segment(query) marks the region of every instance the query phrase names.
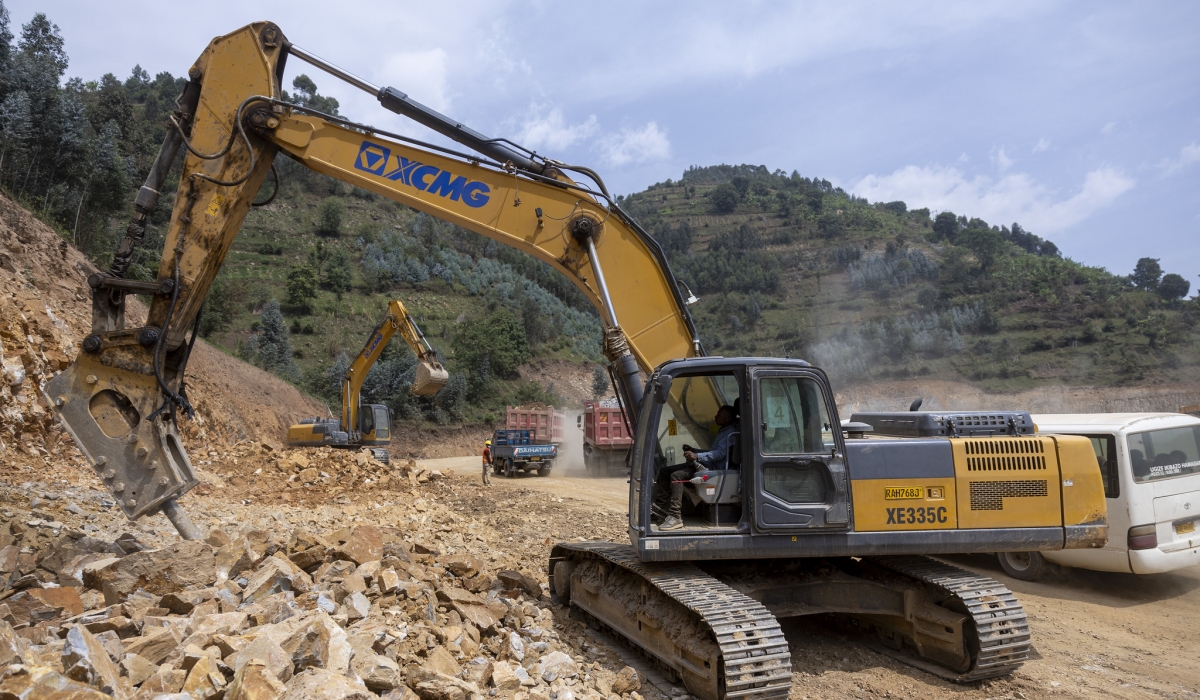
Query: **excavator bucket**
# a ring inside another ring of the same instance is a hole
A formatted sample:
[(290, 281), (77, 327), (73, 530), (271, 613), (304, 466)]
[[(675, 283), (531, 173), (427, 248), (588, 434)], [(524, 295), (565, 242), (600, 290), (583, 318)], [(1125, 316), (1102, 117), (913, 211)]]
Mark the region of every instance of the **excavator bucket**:
[(422, 396), (432, 396), (448, 383), (449, 376), (447, 371), (439, 362), (419, 361), (417, 367), (416, 378), (412, 386), (411, 394)]

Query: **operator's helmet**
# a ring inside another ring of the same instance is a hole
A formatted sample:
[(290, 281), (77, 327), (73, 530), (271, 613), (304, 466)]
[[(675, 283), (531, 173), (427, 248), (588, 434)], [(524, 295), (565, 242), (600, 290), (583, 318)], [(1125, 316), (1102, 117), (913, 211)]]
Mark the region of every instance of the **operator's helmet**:
[(492, 443), (490, 439), (485, 441), (485, 446), (490, 446)]

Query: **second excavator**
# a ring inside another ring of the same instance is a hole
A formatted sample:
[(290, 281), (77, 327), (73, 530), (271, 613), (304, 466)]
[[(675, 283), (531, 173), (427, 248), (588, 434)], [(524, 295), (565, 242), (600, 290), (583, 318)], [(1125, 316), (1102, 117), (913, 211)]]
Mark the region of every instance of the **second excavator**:
[(369, 372), (388, 345), (393, 335), (399, 331), (416, 358), (415, 373), (410, 393), (417, 396), (434, 396), (448, 381), (449, 375), (406, 307), (398, 299), (389, 302), (388, 313), (373, 330), (364, 348), (349, 366), (341, 383), (341, 419), (315, 417), (303, 420), (289, 427), (286, 441), (289, 446), (306, 447), (369, 448), (375, 459), (384, 463), (389, 462), (389, 453), (385, 446), (391, 443), (392, 411), (384, 404), (360, 404), (362, 386)]
[[(633, 428), (627, 542), (568, 542), (554, 546), (548, 565), (552, 594), (574, 612), (623, 636), (700, 698), (786, 698), (791, 687), (791, 652), (778, 618), (823, 613), (853, 615), (896, 655), (953, 680), (970, 681), (1011, 673), (1031, 653), (1029, 621), (1012, 593), (995, 581), (928, 557), (937, 554), (1098, 547), (1108, 538), (1105, 499), (1094, 454), (1086, 438), (1033, 434), (1019, 414), (975, 413), (942, 420), (941, 432), (909, 438), (859, 439), (871, 426), (842, 426), (827, 375), (800, 359), (706, 357), (683, 292), (657, 242), (616, 204), (597, 173), (540, 156), (510, 141), (486, 137), (390, 88), (373, 85), (292, 44), (274, 23), (260, 21), (213, 40), (192, 68), (166, 141), (136, 201), (134, 218), (108, 272), (93, 278), (93, 327), (73, 365), (45, 385), (47, 400), (115, 500), (131, 519), (162, 510), (186, 538), (201, 536), (175, 500), (197, 483), (175, 422), (191, 411), (182, 382), (200, 306), (276, 154), (536, 256), (570, 280), (596, 307), (604, 331), (604, 349), (625, 414)], [(318, 112), (282, 99), (281, 81), (286, 59), (301, 59), (373, 95), (384, 106), (468, 148), (466, 153)], [(180, 148), (186, 151), (157, 281), (128, 280), (127, 265)], [(128, 292), (154, 295), (146, 325), (126, 328), (123, 300)]]

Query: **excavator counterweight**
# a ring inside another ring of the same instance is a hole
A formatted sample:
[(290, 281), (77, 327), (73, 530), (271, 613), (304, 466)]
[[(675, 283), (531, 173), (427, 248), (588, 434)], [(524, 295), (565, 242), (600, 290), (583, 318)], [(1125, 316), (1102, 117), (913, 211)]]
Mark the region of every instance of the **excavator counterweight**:
[[(191, 411), (184, 389), (184, 374), (200, 307), (276, 155), (531, 254), (572, 281), (599, 314), (617, 395), (633, 429), (628, 527), (630, 543), (563, 542), (551, 554), (548, 571), (553, 595), (573, 611), (627, 638), (700, 698), (784, 698), (792, 685), (790, 652), (777, 618), (824, 613), (851, 615), (878, 632), (881, 642), (909, 662), (961, 682), (1011, 673), (1030, 653), (1029, 623), (1012, 593), (993, 580), (932, 560), (926, 555), (1099, 547), (1107, 538), (1106, 506), (1097, 462), (1086, 438), (1020, 432), (971, 434), (959, 420), (952, 434), (906, 438), (870, 438), (868, 424), (842, 427), (827, 375), (801, 359), (706, 357), (682, 293), (659, 244), (613, 201), (600, 177), (589, 169), (546, 159), (509, 141), (485, 137), (389, 88), (378, 88), (292, 45), (274, 23), (258, 22), (213, 40), (193, 67), (158, 160), (135, 202), (135, 214), (112, 269), (93, 280), (94, 326), (73, 366), (46, 384), (46, 399), (129, 518), (164, 510), (185, 537), (197, 537), (175, 500), (197, 483), (175, 423)], [(335, 433), (344, 444), (387, 444), (387, 407), (358, 404), (360, 383), (392, 331), (401, 330), (420, 361), (413, 391), (428, 396), (448, 378), (400, 303), (394, 302), (343, 382), (342, 419), (305, 422), (292, 429), (313, 438)], [(376, 96), (387, 107), (471, 149), (464, 153), (325, 114), (283, 100), (280, 82), (288, 55), (304, 60)], [(125, 279), (125, 266), (180, 148), (186, 151), (158, 277), (149, 283)], [(153, 295), (148, 322), (128, 329), (122, 305), (127, 293)]]

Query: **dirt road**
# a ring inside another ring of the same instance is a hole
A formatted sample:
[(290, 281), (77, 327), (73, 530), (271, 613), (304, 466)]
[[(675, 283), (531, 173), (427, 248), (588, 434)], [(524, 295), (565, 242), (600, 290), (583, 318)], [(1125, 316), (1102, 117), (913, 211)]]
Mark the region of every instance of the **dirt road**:
[[(493, 484), (505, 489), (522, 488), (548, 493), (559, 498), (575, 500), (599, 506), (608, 512), (624, 517), (628, 504), (628, 482), (626, 477), (602, 478), (591, 478), (578, 471), (562, 471), (556, 468), (549, 477), (539, 477), (532, 473), (526, 473), (511, 480), (493, 475), (492, 480)], [(481, 474), (480, 456), (418, 460), (418, 464), (431, 469), (441, 470), (452, 469), (455, 474)]]
[[(1029, 614), (1034, 635), (1035, 657), (1010, 678), (963, 686), (954, 685), (872, 650), (873, 636), (854, 626), (828, 616), (784, 621), (784, 628), (792, 648), (794, 675), (793, 698), (815, 697), (1010, 698), (1056, 697), (1089, 698), (1200, 697), (1200, 624), (1200, 568), (1149, 577), (1072, 570), (1043, 583), (1026, 583), (1007, 578), (992, 556), (957, 556), (946, 561), (1000, 580), (1017, 594)], [(508, 516), (549, 534), (578, 532), (581, 517), (598, 529), (623, 539), (627, 486), (624, 479), (589, 479), (556, 474), (551, 477), (493, 478), (493, 488), (480, 490), (482, 497), (504, 504)], [(455, 470), (455, 479), (478, 483), (478, 457), (424, 461), (432, 468)]]

